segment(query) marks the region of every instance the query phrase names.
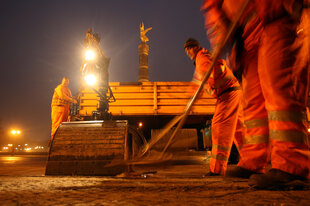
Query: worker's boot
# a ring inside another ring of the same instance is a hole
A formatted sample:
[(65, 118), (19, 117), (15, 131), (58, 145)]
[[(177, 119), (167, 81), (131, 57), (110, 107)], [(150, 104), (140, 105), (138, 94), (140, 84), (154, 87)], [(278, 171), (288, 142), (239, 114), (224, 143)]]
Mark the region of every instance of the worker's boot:
[(206, 173), (208, 174), (203, 175), (203, 177), (207, 177), (216, 176), (221, 176), (221, 175), (216, 173), (210, 172)]
[(232, 177), (243, 178), (247, 179), (250, 178), (251, 175), (255, 174), (259, 174), (259, 173), (249, 170), (239, 166), (235, 166), (237, 167), (229, 168), (227, 170), (225, 176), (228, 177)]
[(258, 189), (275, 190), (279, 190), (304, 189), (310, 186), (307, 184), (306, 179), (302, 177), (290, 174), (286, 172), (282, 171), (278, 169), (272, 169), (267, 172), (268, 173), (262, 174), (256, 174), (251, 176), (248, 182), (249, 186)]

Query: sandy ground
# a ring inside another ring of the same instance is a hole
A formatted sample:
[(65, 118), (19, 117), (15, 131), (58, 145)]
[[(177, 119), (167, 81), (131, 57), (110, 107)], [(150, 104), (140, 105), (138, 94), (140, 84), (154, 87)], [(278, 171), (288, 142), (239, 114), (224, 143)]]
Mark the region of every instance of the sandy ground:
[[(24, 167), (17, 162), (8, 166), (7, 164), (0, 164), (0, 205), (130, 205), (240, 205), (310, 205), (310, 190), (288, 191), (273, 191), (255, 190), (247, 186), (247, 180), (235, 179), (229, 179), (221, 177), (213, 177), (203, 178), (203, 176), (208, 170), (208, 164), (196, 165), (169, 165), (158, 167), (134, 167), (137, 175), (130, 177), (83, 177), (79, 176), (67, 177), (44, 176), (45, 163), (43, 158), (35, 164)], [(3, 166), (7, 166), (6, 170)]]

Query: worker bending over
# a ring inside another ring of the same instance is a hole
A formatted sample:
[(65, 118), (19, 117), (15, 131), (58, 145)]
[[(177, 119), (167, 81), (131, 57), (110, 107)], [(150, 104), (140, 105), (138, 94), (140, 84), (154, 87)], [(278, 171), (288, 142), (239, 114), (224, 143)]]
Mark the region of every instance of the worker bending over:
[(67, 77), (63, 77), (62, 82), (62, 83), (55, 88), (52, 100), (51, 109), (51, 116), (52, 124), (51, 135), (51, 139), (53, 139), (53, 137), (57, 129), (62, 122), (64, 122), (68, 120), (70, 108), (72, 103), (76, 104), (78, 102), (76, 100), (72, 98), (72, 95), (70, 90), (68, 87), (69, 83), (69, 79)]
[[(213, 176), (224, 175), (226, 170), (231, 148), (234, 140), (237, 149), (241, 146), (243, 137), (242, 128), (242, 124), (240, 103), (242, 92), (239, 83), (227, 66), (224, 60), (218, 60), (214, 68), (213, 69), (209, 78), (204, 86), (208, 93), (217, 99), (216, 107), (212, 121), (211, 129), (212, 137), (212, 152), (210, 164), (210, 172), (205, 176)], [(194, 81), (198, 83), (201, 82), (209, 68), (212, 61), (210, 52), (202, 48), (197, 40), (190, 38), (186, 42), (184, 46), (185, 51), (191, 60), (193, 60), (196, 67), (193, 77)]]

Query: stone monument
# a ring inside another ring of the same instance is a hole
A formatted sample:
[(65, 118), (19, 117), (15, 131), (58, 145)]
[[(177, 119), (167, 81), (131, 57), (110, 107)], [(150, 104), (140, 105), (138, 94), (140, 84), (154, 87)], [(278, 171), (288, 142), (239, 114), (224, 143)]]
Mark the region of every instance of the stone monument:
[(150, 30), (152, 29), (152, 27), (145, 29), (144, 30), (144, 26), (143, 21), (140, 25), (140, 34), (141, 42), (138, 47), (139, 57), (139, 80), (137, 81), (142, 82), (149, 81), (148, 70), (148, 60), (149, 46), (146, 42), (150, 40), (146, 37), (146, 33)]

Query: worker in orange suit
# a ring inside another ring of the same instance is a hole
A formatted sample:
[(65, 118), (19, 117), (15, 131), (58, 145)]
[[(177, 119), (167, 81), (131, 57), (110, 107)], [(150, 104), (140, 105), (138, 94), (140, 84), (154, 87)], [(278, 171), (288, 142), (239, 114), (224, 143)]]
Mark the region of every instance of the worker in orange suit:
[[(309, 20), (305, 19), (301, 24), (301, 16), (305, 11), (302, 0), (259, 0), (250, 2), (245, 12), (238, 23), (236, 35), (230, 40), (236, 44), (232, 53), (234, 58), (230, 59), (234, 62), (234, 68), (242, 70), (243, 106), (246, 129), (244, 144), (241, 150), (241, 158), (237, 167), (227, 171), (226, 175), (235, 177), (248, 178), (250, 186), (260, 189), (286, 188), (297, 182), (303, 182), (309, 178), (310, 162), (309, 144), (307, 140), (306, 110), (309, 76), (309, 30), (304, 26), (309, 24)], [(245, 0), (204, 0), (201, 9), (205, 18), (205, 25), (212, 47), (216, 48), (224, 38), (229, 27), (238, 13)], [(266, 171), (267, 162), (271, 162), (271, 169)]]
[[(207, 82), (204, 86), (207, 91), (214, 97), (217, 99), (216, 107), (212, 121), (211, 129), (212, 137), (212, 152), (210, 162), (210, 172), (205, 176), (215, 176), (224, 175), (227, 168), (227, 165), (231, 149), (233, 142), (235, 142), (236, 147), (239, 148), (242, 144), (243, 135), (242, 130), (242, 124), (240, 102), (242, 94), (241, 88), (237, 80), (227, 66), (224, 60), (218, 60)], [(186, 42), (184, 46), (185, 51), (191, 60), (193, 60), (196, 67), (193, 78), (197, 83), (201, 82), (211, 63), (211, 54), (206, 50), (201, 47), (198, 41), (190, 37)]]
[(55, 88), (52, 100), (51, 109), (51, 115), (52, 125), (51, 134), (51, 138), (53, 138), (56, 131), (60, 124), (68, 120), (71, 104), (72, 103), (76, 104), (77, 102), (76, 100), (72, 98), (72, 95), (70, 90), (68, 87), (69, 83), (69, 79), (63, 76), (62, 83)]

